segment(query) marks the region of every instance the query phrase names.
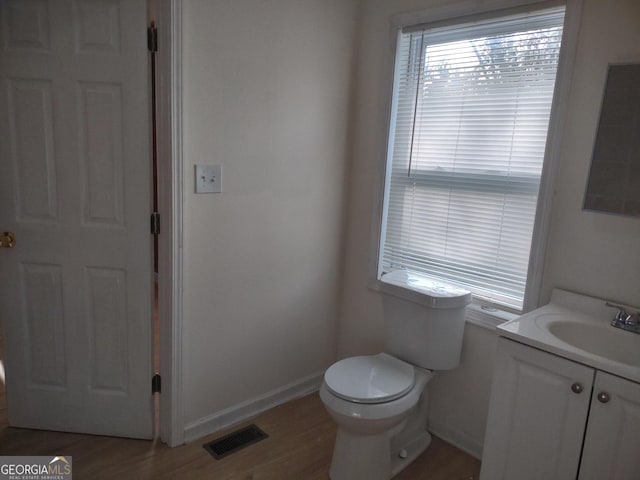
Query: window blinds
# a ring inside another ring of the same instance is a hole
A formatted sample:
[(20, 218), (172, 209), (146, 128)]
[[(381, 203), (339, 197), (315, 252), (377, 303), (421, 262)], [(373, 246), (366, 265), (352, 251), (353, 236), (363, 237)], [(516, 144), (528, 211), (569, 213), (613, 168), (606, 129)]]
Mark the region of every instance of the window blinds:
[(537, 199), (562, 34), (564, 6), (459, 25), (399, 33), (398, 45), (381, 241), (380, 274), (397, 269), (417, 271), (465, 286), (478, 296), (521, 310), (523, 302)]

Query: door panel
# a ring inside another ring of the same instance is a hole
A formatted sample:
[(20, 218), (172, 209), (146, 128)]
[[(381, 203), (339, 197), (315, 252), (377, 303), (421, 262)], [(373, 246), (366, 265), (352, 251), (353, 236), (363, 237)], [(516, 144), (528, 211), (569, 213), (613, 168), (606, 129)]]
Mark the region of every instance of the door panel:
[(16, 247), (0, 249), (0, 318), (5, 340), (8, 413), (10, 424), (16, 426), (146, 438), (152, 437), (151, 356), (151, 237), (149, 233), (150, 200), (148, 58), (146, 47), (146, 1), (140, 0), (7, 0), (0, 3), (0, 131), (8, 132), (0, 143), (0, 230), (16, 233)]
[(44, 80), (9, 79), (8, 91), (9, 135), (16, 178), (16, 202), (17, 216), (20, 220), (45, 221), (55, 221), (57, 216), (56, 199), (55, 157), (53, 137), (53, 130), (51, 81)]
[[(587, 430), (580, 469), (579, 480), (637, 480), (640, 476), (640, 459), (637, 452), (640, 441), (640, 384), (636, 383), (599, 371), (596, 376)], [(598, 396), (602, 394), (606, 394), (604, 404)]]
[[(484, 480), (563, 480), (576, 478), (589, 404), (589, 392), (593, 382), (594, 370), (590, 368), (504, 338), (499, 338), (480, 478)], [(571, 390), (573, 384), (580, 384), (583, 388), (578, 394)]]
[(52, 387), (61, 389), (66, 387), (66, 360), (64, 344), (64, 334), (61, 267), (56, 265), (28, 264), (24, 263), (20, 265), (20, 278), (23, 294), (23, 313), (26, 323), (25, 350), (28, 354), (27, 361), (27, 381), (29, 386), (44, 388)]
[(83, 192), (82, 198), (84, 222), (88, 224), (102, 224), (114, 226), (124, 226), (122, 136), (123, 123), (120, 85), (95, 82), (82, 82), (79, 87), (80, 91), (80, 144)]

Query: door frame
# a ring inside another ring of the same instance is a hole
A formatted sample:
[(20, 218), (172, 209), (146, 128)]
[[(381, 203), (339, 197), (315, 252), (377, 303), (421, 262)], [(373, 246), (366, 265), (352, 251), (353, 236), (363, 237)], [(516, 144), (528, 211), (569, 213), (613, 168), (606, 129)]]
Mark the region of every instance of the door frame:
[(183, 180), (182, 71), (182, 0), (158, 0), (155, 5), (155, 20), (158, 31), (157, 76), (157, 106), (158, 188), (159, 210), (161, 217), (161, 232), (159, 236), (159, 254), (158, 292), (160, 373), (162, 380), (162, 391), (160, 399), (160, 439), (172, 447), (184, 444), (184, 421), (182, 377), (183, 279), (183, 207), (184, 203)]

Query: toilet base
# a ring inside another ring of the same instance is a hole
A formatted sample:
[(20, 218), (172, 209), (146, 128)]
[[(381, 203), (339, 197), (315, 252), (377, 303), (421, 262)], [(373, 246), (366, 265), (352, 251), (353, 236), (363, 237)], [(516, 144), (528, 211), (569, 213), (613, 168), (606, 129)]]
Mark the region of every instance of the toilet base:
[(418, 432), (406, 443), (390, 454), (391, 442), (388, 432), (372, 435), (354, 437), (344, 430), (339, 428), (337, 434), (329, 475), (332, 480), (351, 480), (356, 479), (379, 480), (389, 480), (397, 475), (427, 449), (431, 442), (431, 435), (426, 431)]
[(431, 435), (426, 431), (424, 431), (410, 442), (403, 449), (405, 453), (403, 455), (401, 450), (393, 453), (391, 457), (391, 478), (395, 477), (398, 474), (411, 463), (421, 454), (427, 449), (431, 442)]
[(356, 479), (379, 480), (388, 480), (391, 476), (391, 460), (389, 454), (390, 445), (388, 432), (364, 436), (355, 436), (351, 435), (343, 429), (339, 428), (337, 433), (329, 475), (332, 480), (351, 480)]

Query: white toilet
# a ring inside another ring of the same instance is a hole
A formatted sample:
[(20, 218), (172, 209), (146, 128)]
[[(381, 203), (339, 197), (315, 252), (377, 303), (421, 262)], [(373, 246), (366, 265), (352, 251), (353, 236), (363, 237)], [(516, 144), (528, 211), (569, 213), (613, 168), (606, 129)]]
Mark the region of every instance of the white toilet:
[(397, 270), (383, 276), (382, 281), (385, 285), (382, 302), (385, 327), (385, 351), (376, 355), (352, 357), (337, 362), (326, 371), (319, 395), (338, 428), (330, 470), (331, 480), (387, 480), (396, 475), (428, 447), (431, 437), (427, 430), (427, 404), (426, 385), (434, 374), (432, 370), (445, 370), (454, 368), (459, 364), (464, 326), (464, 309), (471, 299), (470, 292), (428, 277)]

